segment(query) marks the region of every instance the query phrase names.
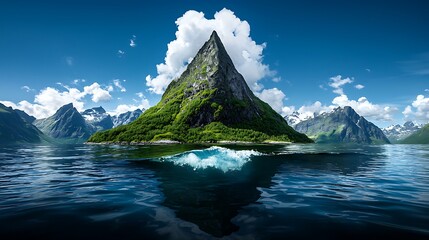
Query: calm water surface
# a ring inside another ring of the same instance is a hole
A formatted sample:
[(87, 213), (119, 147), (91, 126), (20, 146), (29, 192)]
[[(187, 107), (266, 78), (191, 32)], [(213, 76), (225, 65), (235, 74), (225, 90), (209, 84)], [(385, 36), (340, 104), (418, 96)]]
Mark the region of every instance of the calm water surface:
[(429, 239), (429, 146), (419, 145), (343, 146), (309, 144), (304, 145), (270, 146), (259, 145), (214, 147), (191, 145), (161, 146), (92, 146), (88, 145), (36, 146), (0, 146), (0, 239), (34, 238), (43, 239), (279, 239)]

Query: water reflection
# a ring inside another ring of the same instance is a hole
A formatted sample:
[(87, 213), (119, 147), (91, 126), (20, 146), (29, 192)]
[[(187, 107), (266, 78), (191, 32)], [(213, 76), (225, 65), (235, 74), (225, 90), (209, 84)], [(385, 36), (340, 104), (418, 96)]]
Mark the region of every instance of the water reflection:
[[(293, 153), (270, 156), (254, 156), (250, 162), (246, 163), (240, 171), (232, 171), (226, 172), (213, 168), (195, 170), (191, 167), (183, 166), (177, 166), (170, 162), (136, 161), (136, 164), (152, 170), (159, 181), (159, 186), (165, 197), (162, 205), (174, 210), (178, 218), (198, 225), (200, 229), (216, 237), (228, 236), (240, 228), (230, 221), (238, 215), (242, 208), (251, 204), (257, 203), (265, 189), (269, 189), (274, 185), (279, 184), (272, 178), (286, 167), (291, 174), (295, 170), (305, 174), (304, 168), (310, 169), (313, 174), (316, 170), (332, 172), (343, 175), (355, 174), (361, 171), (368, 171), (373, 168), (370, 156), (362, 154), (330, 154), (326, 153), (316, 154), (297, 154)], [(288, 185), (283, 185), (284, 190), (287, 191)], [(274, 149), (263, 147), (269, 152)], [(274, 148), (279, 151), (279, 146)], [(295, 203), (291, 202), (290, 207)]]
[(160, 182), (159, 186), (165, 197), (163, 205), (172, 209), (176, 212), (177, 217), (196, 224), (202, 230), (216, 237), (222, 237), (238, 230), (238, 226), (234, 225), (231, 221), (238, 213), (241, 208), (255, 202), (259, 199), (261, 193), (257, 188), (270, 186), (272, 178), (281, 162), (271, 162), (268, 164), (261, 164), (262, 161), (256, 161), (245, 165), (241, 171), (231, 171), (225, 173), (217, 169), (210, 168), (203, 170), (194, 170), (190, 167), (185, 167), (177, 166), (172, 163), (165, 162), (161, 163), (145, 161), (144, 165), (154, 171), (155, 174)]
[[(254, 150), (264, 154), (260, 156), (254, 156), (237, 171), (225, 171), (210, 166), (204, 170), (188, 166), (179, 166), (167, 161), (161, 162), (156, 157), (209, 146), (178, 145), (174, 146), (99, 146), (77, 145), (0, 148), (0, 220), (0, 233), (7, 238), (34, 237), (59, 239), (66, 235), (72, 238), (131, 238), (166, 239), (169, 235), (178, 239), (221, 237), (236, 239), (276, 239), (309, 237), (332, 239), (336, 233), (337, 238), (382, 238), (387, 231), (392, 236), (422, 236), (413, 232), (427, 232), (428, 191), (429, 151), (427, 147), (413, 146), (334, 146), (310, 144), (298, 145), (232, 145), (227, 148), (238, 150)], [(208, 159), (217, 151), (207, 151), (197, 156)]]

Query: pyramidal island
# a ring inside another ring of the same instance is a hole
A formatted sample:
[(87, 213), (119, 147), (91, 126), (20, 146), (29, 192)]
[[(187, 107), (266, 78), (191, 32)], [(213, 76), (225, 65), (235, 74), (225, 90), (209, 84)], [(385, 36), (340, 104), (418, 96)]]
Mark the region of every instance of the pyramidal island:
[(147, 110), (135, 122), (105, 131), (97, 132), (89, 138), (88, 143), (138, 143), (169, 142), (192, 143), (241, 142), (297, 142), (308, 143), (313, 141), (304, 134), (299, 133), (287, 124), (286, 120), (275, 111), (267, 104), (254, 95), (243, 77), (236, 69), (217, 33), (214, 30), (209, 39), (198, 52), (181, 76), (170, 83), (158, 104)]

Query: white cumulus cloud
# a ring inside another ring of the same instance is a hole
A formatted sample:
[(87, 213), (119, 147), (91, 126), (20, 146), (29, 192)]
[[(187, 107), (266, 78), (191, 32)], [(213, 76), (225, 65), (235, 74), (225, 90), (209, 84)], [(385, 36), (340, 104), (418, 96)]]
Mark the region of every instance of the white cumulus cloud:
[(69, 103), (73, 103), (74, 107), (79, 111), (84, 111), (84, 96), (91, 96), (92, 102), (109, 101), (112, 97), (109, 92), (112, 90), (111, 86), (104, 88), (96, 82), (92, 84), (84, 87), (83, 91), (76, 88), (72, 88), (61, 84), (65, 89), (64, 91), (51, 87), (47, 87), (35, 95), (34, 104), (27, 101), (21, 101), (16, 104), (9, 101), (0, 101), (8, 106), (25, 111), (27, 113), (39, 119), (48, 117), (52, 115), (62, 106)]
[(120, 89), (121, 92), (126, 92), (126, 88), (122, 86), (121, 81), (118, 79), (114, 79), (113, 82), (115, 86), (119, 89)]
[(332, 111), (334, 107), (335, 106), (327, 106), (323, 105), (320, 101), (317, 101), (310, 105), (307, 105), (301, 106), (298, 110), (302, 119), (306, 119), (314, 116), (315, 115), (319, 115), (323, 113)]
[(414, 101), (412, 102), (411, 106), (408, 105), (404, 110), (403, 112), (402, 112), (407, 120), (416, 120), (420, 122), (425, 123), (429, 122), (429, 98), (424, 96), (425, 95), (418, 95)]
[(331, 105), (323, 105), (319, 100), (310, 105), (304, 105), (297, 109), (295, 106), (287, 106), (283, 107), (283, 115), (289, 115), (296, 111), (300, 114), (299, 116), (301, 120), (304, 120), (315, 115), (321, 114), (325, 112), (329, 112), (338, 107), (342, 107), (349, 106), (353, 108), (358, 114), (366, 118), (371, 121), (380, 121), (389, 122), (393, 120), (393, 116), (398, 110), (396, 107), (392, 106), (376, 104), (372, 103), (365, 97), (360, 97), (357, 101), (355, 100), (349, 99), (347, 95), (341, 95), (334, 98)]
[(376, 104), (372, 103), (365, 97), (360, 97), (357, 101), (349, 99), (347, 95), (341, 95), (334, 98), (331, 102), (336, 106), (341, 106), (339, 107), (349, 106), (353, 108), (358, 114), (366, 118), (379, 121), (393, 121), (393, 114), (398, 110), (396, 107)]
[[(343, 89), (344, 85), (352, 83), (354, 79), (348, 77), (344, 78), (340, 75), (338, 75), (330, 78), (328, 85), (333, 88), (333, 92), (340, 95), (335, 97), (330, 105), (323, 105), (321, 102), (317, 101), (310, 105), (304, 105), (298, 108), (294, 106), (283, 106), (282, 111), (283, 115), (291, 115), (295, 110), (299, 113), (302, 120), (312, 116), (321, 114), (325, 112), (329, 112), (338, 107), (350, 106), (360, 115), (372, 121), (393, 121), (393, 115), (399, 110), (394, 106), (371, 103), (366, 97), (361, 97), (357, 100), (353, 100), (348, 98)], [(365, 87), (358, 83), (354, 88), (361, 89)], [(326, 90), (323, 85), (319, 85), (320, 88)]]
[(136, 104), (121, 104), (117, 106), (114, 110), (109, 112), (110, 115), (115, 116), (113, 115), (118, 115), (129, 111), (133, 111), (137, 109), (145, 110), (151, 107), (148, 99), (146, 99), (143, 93), (139, 92), (135, 94), (139, 97), (139, 100), (135, 100)]
[(108, 101), (112, 99), (112, 97), (109, 92), (113, 90), (114, 89), (110, 86), (106, 89), (101, 88), (101, 86), (96, 82), (92, 84), (92, 85), (84, 87), (84, 95), (88, 95), (86, 94), (92, 95), (92, 101), (96, 103), (102, 101)]
[(299, 113), (298, 117), (302, 120), (306, 120), (307, 119), (316, 116), (314, 115), (319, 115), (325, 112), (330, 112), (336, 107), (332, 105), (330, 106), (323, 105), (320, 101), (317, 101), (310, 105), (304, 105), (297, 109), (295, 106), (284, 106), (282, 110), (282, 116), (285, 116), (290, 115), (295, 112)]
[(273, 109), (279, 113), (281, 113), (283, 109), (283, 100), (285, 99), (286, 95), (280, 90), (276, 88), (271, 88), (273, 89), (267, 89), (261, 90), (263, 91), (259, 93), (255, 93), (257, 97), (258, 97), (263, 101), (269, 104)]
[(330, 78), (330, 82), (327, 84), (331, 87), (335, 89), (332, 91), (337, 94), (342, 95), (344, 94), (343, 87), (346, 84), (352, 83), (353, 81), (354, 80), (348, 77), (343, 79), (341, 75), (336, 75), (338, 76), (332, 77)]
[(360, 84), (356, 84), (358, 85), (355, 85), (355, 88), (359, 90), (363, 89), (365, 86)]
[(176, 39), (172, 41), (168, 44), (168, 49), (164, 61), (156, 66), (158, 75), (152, 78), (149, 74), (146, 78), (146, 84), (151, 92), (158, 94), (162, 94), (172, 79), (179, 76), (185, 70), (187, 65), (192, 59), (203, 44), (209, 37), (213, 30), (216, 30), (237, 69), (244, 77), (250, 87), (254, 91), (260, 91), (263, 87), (258, 81), (267, 76), (273, 76), (274, 72), (269, 69), (269, 66), (263, 63), (263, 50), (266, 46), (266, 43), (258, 44), (250, 37), (250, 26), (248, 22), (240, 19), (231, 11), (223, 8), (220, 12), (216, 12), (213, 19), (209, 19), (205, 17), (203, 12), (199, 12), (192, 10), (188, 11), (181, 17), (176, 20), (177, 29), (176, 34)]

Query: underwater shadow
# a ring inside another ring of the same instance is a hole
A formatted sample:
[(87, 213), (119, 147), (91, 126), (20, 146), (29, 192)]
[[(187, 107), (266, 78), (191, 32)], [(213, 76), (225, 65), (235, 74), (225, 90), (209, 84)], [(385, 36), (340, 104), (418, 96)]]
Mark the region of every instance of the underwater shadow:
[[(178, 218), (195, 224), (203, 231), (215, 237), (227, 236), (239, 230), (239, 227), (230, 221), (238, 215), (241, 209), (251, 204), (258, 204), (257, 201), (261, 196), (260, 188), (270, 188), (276, 184), (272, 180), (277, 173), (286, 174), (303, 169), (318, 169), (336, 174), (344, 175), (366, 173), (375, 167), (374, 155), (354, 153), (307, 153), (303, 154), (297, 153), (287, 153), (271, 155), (254, 156), (239, 170), (224, 172), (216, 168), (196, 169), (189, 166), (182, 166), (176, 165), (172, 162), (165, 162), (148, 160), (140, 161), (132, 161), (136, 164), (153, 171), (155, 176), (160, 183), (159, 187), (165, 198), (161, 204), (173, 210)], [(379, 151), (377, 155), (383, 152)]]
[(142, 161), (137, 163), (153, 171), (160, 184), (159, 186), (165, 197), (165, 199), (162, 205), (174, 210), (178, 218), (195, 224), (203, 231), (216, 237), (221, 237), (229, 235), (240, 228), (231, 222), (231, 219), (238, 215), (239, 210), (243, 207), (256, 202), (260, 197), (262, 193), (257, 189), (260, 187), (270, 187), (272, 178), (276, 173), (282, 161), (272, 161), (264, 162), (262, 157), (253, 157), (252, 161), (244, 165), (241, 170), (225, 172), (215, 168), (199, 169), (195, 170), (191, 167), (187, 166), (178, 166), (170, 162), (164, 162)]

